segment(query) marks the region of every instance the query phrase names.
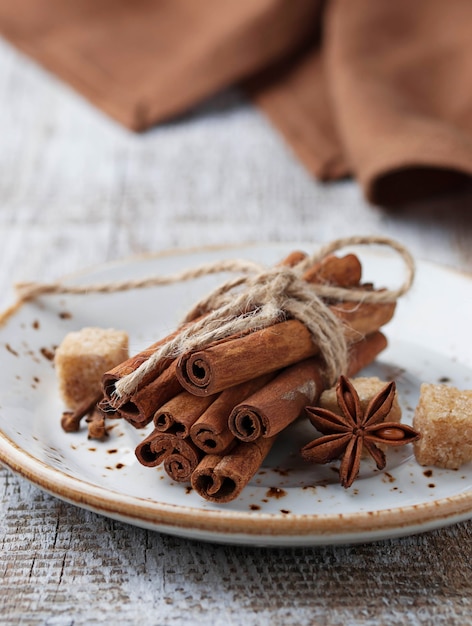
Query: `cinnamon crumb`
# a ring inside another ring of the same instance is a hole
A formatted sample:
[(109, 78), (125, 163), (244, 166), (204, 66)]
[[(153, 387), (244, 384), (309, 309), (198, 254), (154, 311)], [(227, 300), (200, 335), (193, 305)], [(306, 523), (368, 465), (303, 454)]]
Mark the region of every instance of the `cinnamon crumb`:
[(6, 343), (5, 346), (7, 350), (8, 351), (15, 356), (19, 356), (18, 352), (11, 347), (10, 344)]
[(50, 349), (45, 347), (41, 347), (43, 348), (40, 348), (40, 352), (44, 358), (45, 358), (50, 361), (53, 361), (54, 359), (54, 351), (53, 351)]
[(267, 490), (266, 495), (268, 497), (272, 497), (278, 499), (279, 499), (287, 495), (286, 491), (280, 488), (275, 487), (271, 487), (271, 488)]

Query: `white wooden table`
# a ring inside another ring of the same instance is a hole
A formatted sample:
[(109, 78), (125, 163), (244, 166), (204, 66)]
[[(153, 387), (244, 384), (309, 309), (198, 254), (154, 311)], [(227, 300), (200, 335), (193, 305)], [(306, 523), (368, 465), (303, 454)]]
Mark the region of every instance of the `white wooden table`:
[[(321, 186), (308, 175), (264, 117), (236, 92), (222, 94), (185, 117), (139, 136), (120, 128), (47, 73), (0, 40), (0, 305), (2, 309), (14, 300), (12, 283), (22, 280), (46, 280), (102, 262), (151, 251), (199, 245), (268, 241), (324, 241), (350, 234), (387, 234), (404, 242), (417, 258), (432, 260), (468, 272), (472, 272), (472, 185), (453, 195), (389, 212), (366, 204), (354, 181)], [(285, 549), (260, 549), (202, 543), (138, 529), (65, 504), (2, 468), (0, 472), (2, 507), (0, 513), (1, 553), (0, 624), (80, 625), (93, 623), (122, 624), (331, 624), (466, 624), (472, 617), (472, 521), (412, 537), (358, 546)]]

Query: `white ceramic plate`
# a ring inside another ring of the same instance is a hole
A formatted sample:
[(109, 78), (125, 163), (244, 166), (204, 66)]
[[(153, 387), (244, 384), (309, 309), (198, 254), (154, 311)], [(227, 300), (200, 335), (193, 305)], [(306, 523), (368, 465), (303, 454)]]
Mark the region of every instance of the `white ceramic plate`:
[[(6, 315), (0, 330), (0, 459), (9, 467), (43, 489), (68, 502), (138, 526), (192, 538), (229, 543), (286, 546), (362, 542), (425, 531), (472, 517), (472, 463), (455, 472), (421, 467), (415, 461), (411, 446), (388, 452), (388, 468), (381, 472), (364, 460), (359, 478), (348, 491), (339, 486), (333, 466), (308, 466), (299, 459), (297, 449), (315, 436), (312, 426), (298, 422), (272, 451), (262, 468), (235, 502), (218, 506), (204, 501), (187, 486), (171, 482), (162, 469), (141, 467), (134, 457), (134, 448), (145, 434), (118, 419), (106, 443), (88, 441), (84, 429), (77, 433), (64, 434), (59, 423), (63, 407), (58, 396), (55, 374), (50, 355), (66, 333), (89, 325), (128, 330), (132, 352), (137, 352), (174, 328), (188, 307), (226, 276), (216, 276), (176, 285), (108, 295), (47, 296)], [(429, 264), (419, 263), (414, 287), (399, 303), (395, 317), (385, 330), (391, 345), (365, 373), (397, 382), (405, 422), (410, 424), (421, 382), (446, 381), (462, 389), (472, 388), (472, 358), (470, 347), (471, 277)], [(73, 282), (86, 283), (165, 274), (221, 258), (248, 258), (272, 264), (295, 248), (313, 251), (313, 244), (276, 244), (174, 253), (108, 265), (73, 278)], [(402, 283), (402, 263), (383, 249), (359, 248), (365, 279), (392, 288)]]

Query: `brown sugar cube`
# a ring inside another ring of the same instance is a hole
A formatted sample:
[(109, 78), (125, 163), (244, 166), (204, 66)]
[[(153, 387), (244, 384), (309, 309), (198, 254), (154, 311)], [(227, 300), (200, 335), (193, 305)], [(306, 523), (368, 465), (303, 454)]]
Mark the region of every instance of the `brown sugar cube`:
[(422, 383), (420, 391), (420, 398), (414, 414), (413, 426), (421, 435), (420, 440), (414, 443), (414, 450), (416, 459), (420, 465), (430, 465), (450, 469), (457, 469), (462, 465), (472, 460), (472, 390), (462, 391), (454, 387), (442, 384), (432, 384)]
[[(359, 377), (350, 379), (358, 394), (362, 409), (364, 412), (370, 401), (387, 383), (376, 377)], [(336, 391), (336, 387), (326, 390), (322, 393), (318, 403), (321, 408), (327, 409), (339, 415), (343, 414), (337, 403)], [(395, 395), (391, 410), (385, 421), (391, 421), (400, 422), (401, 418), (401, 409), (398, 401), (397, 392)]]
[(60, 395), (68, 408), (74, 409), (86, 399), (99, 394), (101, 389), (101, 380), (104, 373), (128, 358), (128, 336), (126, 332), (92, 327), (86, 327), (79, 331), (68, 333), (56, 351), (54, 360), (59, 384)]

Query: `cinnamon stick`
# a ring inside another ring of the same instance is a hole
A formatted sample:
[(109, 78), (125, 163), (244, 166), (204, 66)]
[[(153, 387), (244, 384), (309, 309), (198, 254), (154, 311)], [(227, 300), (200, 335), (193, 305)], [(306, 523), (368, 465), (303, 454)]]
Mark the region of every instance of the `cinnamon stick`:
[[(216, 343), (205, 349), (183, 355), (177, 362), (177, 376), (183, 388), (196, 395), (214, 394), (227, 388), (266, 373), (272, 372), (318, 354), (320, 350), (314, 343), (308, 329), (299, 320), (288, 320), (221, 344)], [(344, 331), (348, 340), (355, 341), (360, 337), (376, 331), (393, 318), (396, 303), (383, 303), (379, 304), (361, 303), (349, 308), (343, 303), (329, 308), (345, 322)]]
[(238, 497), (244, 488), (259, 469), (272, 446), (276, 437), (262, 438), (252, 442), (240, 442), (226, 455), (211, 454), (204, 456), (191, 475), (191, 485), (200, 496), (209, 501), (217, 503), (227, 503)]
[(164, 437), (165, 434), (155, 430), (138, 444), (135, 449), (135, 455), (142, 466), (153, 467), (157, 466), (163, 462), (165, 455), (170, 454), (169, 448), (173, 451), (173, 447), (171, 444), (171, 439), (168, 437)]
[(96, 405), (100, 402), (103, 397), (102, 393), (99, 393), (87, 398), (73, 411), (69, 410), (63, 411), (61, 419), (61, 426), (65, 432), (77, 432), (80, 428), (80, 423), (83, 418), (88, 415), (94, 410)]
[(356, 342), (361, 338), (378, 330), (392, 319), (394, 315), (396, 307), (396, 302), (386, 303), (374, 303), (364, 302), (358, 303), (345, 301), (330, 306), (331, 311), (340, 319), (344, 322), (344, 332), (347, 340)]
[(171, 433), (164, 433), (154, 430), (151, 434), (138, 444), (135, 450), (135, 455), (141, 465), (149, 467), (155, 467), (163, 463), (166, 471), (170, 477), (179, 482), (189, 480), (191, 472), (196, 468), (203, 454), (189, 439), (183, 439)]
[[(261, 437), (272, 437), (281, 431), (300, 416), (305, 406), (314, 404), (324, 390), (323, 363), (319, 358), (309, 358), (285, 369), (265, 386), (244, 401), (235, 406), (229, 418), (228, 427), (234, 436), (243, 441), (253, 441)], [(387, 345), (387, 341), (383, 333), (377, 332), (351, 346), (349, 357), (348, 376), (353, 376), (361, 369), (371, 363), (376, 357)]]
[[(265, 375), (227, 389), (219, 394), (215, 400), (209, 406), (205, 411), (195, 422), (190, 429), (190, 436), (193, 442), (202, 450), (207, 453), (219, 454), (225, 451), (234, 441), (234, 435), (229, 429), (228, 424), (228, 420), (232, 410), (237, 403), (243, 400), (265, 385), (272, 377), (271, 375)], [(196, 400), (199, 396), (193, 396)]]
[(364, 337), (359, 341), (351, 345), (348, 357), (348, 368), (346, 374), (349, 377), (355, 376), (359, 372), (373, 362), (380, 353), (387, 348), (388, 341), (385, 335), (379, 330)]
[(215, 399), (212, 395), (203, 397), (195, 396), (186, 391), (183, 391), (160, 407), (156, 412), (153, 419), (155, 430), (159, 432), (169, 432), (176, 435), (181, 438), (186, 438), (190, 436), (190, 431), (192, 426), (211, 405)]
[(91, 439), (103, 440), (108, 435), (105, 424), (105, 416), (99, 408), (95, 406), (95, 408), (86, 419), (88, 431), (88, 438)]
[(304, 280), (310, 283), (320, 283), (333, 285), (348, 288), (358, 286), (361, 280), (362, 270), (361, 264), (357, 256), (353, 254), (349, 254), (342, 257), (338, 257), (334, 255), (329, 255), (304, 272), (303, 276)]
[(174, 447), (173, 452), (164, 458), (164, 468), (169, 477), (177, 482), (186, 482), (190, 481), (192, 475), (202, 458), (204, 453), (190, 441), (176, 437), (173, 441)]
[(176, 376), (176, 370), (177, 362), (174, 360), (157, 378), (144, 387), (135, 392), (127, 402), (119, 409), (121, 416), (136, 428), (142, 428), (151, 422), (157, 409), (183, 390)]
[(308, 358), (284, 370), (265, 386), (244, 401), (235, 405), (228, 420), (228, 427), (231, 433), (240, 440), (247, 442), (274, 435), (281, 431), (298, 417), (305, 406), (315, 403), (324, 388), (322, 373), (322, 361), (318, 358)]
[(290, 252), (286, 257), (276, 264), (278, 266), (294, 267), (295, 266), (306, 258), (307, 254), (304, 252), (299, 250), (295, 250)]
[[(104, 396), (107, 399), (111, 406), (118, 409), (131, 398), (123, 396), (119, 397), (115, 395), (116, 387), (116, 383), (122, 378), (132, 373), (141, 365), (151, 357), (157, 349), (176, 336), (180, 330), (180, 328), (169, 335), (157, 341), (144, 350), (122, 362), (115, 367), (104, 374), (102, 378), (102, 385)], [(171, 360), (160, 364), (160, 370), (154, 371), (150, 373), (144, 378), (140, 382), (138, 389), (143, 387), (156, 378), (163, 369), (170, 364)]]

